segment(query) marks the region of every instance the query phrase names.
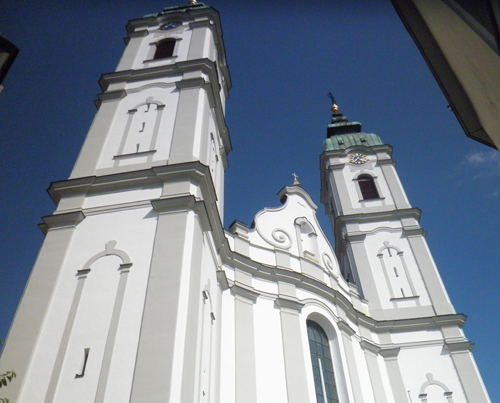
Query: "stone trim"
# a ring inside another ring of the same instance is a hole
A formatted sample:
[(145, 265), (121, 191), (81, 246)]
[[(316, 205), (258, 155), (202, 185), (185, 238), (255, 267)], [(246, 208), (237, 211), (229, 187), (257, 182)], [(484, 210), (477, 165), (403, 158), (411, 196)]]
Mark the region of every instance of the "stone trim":
[(85, 219), (85, 214), (81, 211), (77, 211), (75, 212), (71, 212), (51, 215), (42, 217), (44, 223), (39, 224), (39, 227), (45, 235), (51, 229), (57, 229), (69, 227), (76, 226)]
[(392, 348), (381, 348), (378, 353), (385, 359), (390, 360), (394, 360), (398, 357), (400, 350), (400, 348), (399, 347), (396, 347)]
[[(257, 299), (261, 294), (255, 291), (249, 287), (245, 287), (237, 284), (234, 284), (231, 288), (232, 293), (236, 298), (237, 299), (254, 304), (254, 302), (255, 304)], [(242, 298), (237, 298), (240, 297)]]
[(281, 309), (282, 311), (285, 310), (290, 312), (301, 313), (302, 308), (306, 305), (304, 304), (299, 302), (298, 299), (293, 299), (289, 297), (279, 296), (275, 300), (275, 305)]
[(444, 346), (443, 346), (445, 350), (447, 350), (452, 354), (456, 352), (461, 352), (472, 351), (474, 347), (474, 344), (469, 341), (453, 342), (446, 342), (445, 340)]
[(381, 350), (381, 347), (368, 340), (364, 339), (360, 342), (360, 344), (361, 348), (365, 351), (366, 351), (370, 352), (374, 354), (378, 354)]
[(349, 338), (355, 334), (356, 334), (356, 331), (353, 329), (351, 327), (348, 323), (342, 320), (341, 319), (338, 323), (337, 321), (337, 325), (340, 331), (348, 337), (350, 337)]

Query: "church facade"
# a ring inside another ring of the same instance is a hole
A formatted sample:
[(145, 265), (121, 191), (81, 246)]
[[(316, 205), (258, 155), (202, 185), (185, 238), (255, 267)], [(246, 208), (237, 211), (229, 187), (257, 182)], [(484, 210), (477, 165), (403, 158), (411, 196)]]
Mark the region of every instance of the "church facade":
[(420, 210), (411, 207), (395, 169), (391, 147), (374, 134), (362, 132), (359, 122), (349, 122), (334, 104), (321, 159), (322, 199), (334, 227), (335, 247), (330, 244), (316, 218), (317, 205), (297, 182), (280, 190), (281, 207), (260, 210), (250, 227), (237, 221), (224, 231), (224, 173), (231, 144), (224, 117), (225, 103), (231, 85), (218, 12), (212, 8), (195, 2), (187, 6), (171, 7), (128, 23), (127, 46), (115, 72), (101, 76), (98, 110), (69, 180), (52, 183), (49, 192), (57, 207), (53, 215), (45, 217), (41, 228), (46, 236), (13, 323), (0, 361), (0, 373), (14, 369), (18, 377), (2, 391), (13, 402), (68, 402), (359, 403), (490, 403), (462, 327), (466, 317), (454, 311), (419, 225)]

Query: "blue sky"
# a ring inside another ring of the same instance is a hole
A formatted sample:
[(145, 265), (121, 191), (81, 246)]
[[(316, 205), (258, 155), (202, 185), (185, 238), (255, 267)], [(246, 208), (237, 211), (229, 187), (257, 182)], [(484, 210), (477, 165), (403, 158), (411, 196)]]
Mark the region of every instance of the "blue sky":
[[(226, 196), (225, 227), (236, 219), (250, 224), (259, 209), (280, 205), (276, 194), (283, 186), (292, 184), (292, 172), (297, 173), (302, 184), (319, 206), (318, 215), (327, 234), (332, 233), (320, 202), (319, 157), (330, 118), (328, 92), (333, 92), (343, 113), (351, 120), (361, 121), (364, 131), (375, 133), (393, 147), (399, 175), (412, 205), (423, 210), (421, 225), (428, 231), (427, 240), (455, 308), (468, 316), (464, 333), (476, 344), (474, 355), (493, 401), (500, 401), (500, 353), (497, 346), (500, 324), (491, 316), (499, 310), (500, 250), (499, 246), (500, 153), (466, 138), (423, 60), (388, 0), (249, 1), (240, 4), (227, 0), (215, 0), (210, 4), (220, 11), (226, 49), (233, 85), (227, 105), (226, 117), (234, 150), (229, 156), (230, 167), (226, 173)], [(43, 237), (36, 225), (42, 216), (51, 214), (54, 207), (45, 191), (51, 182), (68, 178), (95, 112), (93, 101), (100, 91), (97, 82), (100, 75), (114, 70), (124, 48), (125, 26), (128, 20), (181, 3), (152, 0), (139, 2), (111, 0), (65, 1), (30, 1), (4, 0), (0, 20), (0, 31), (21, 49), (0, 96), (0, 222), (3, 233), (0, 251), (0, 337), (5, 337)]]

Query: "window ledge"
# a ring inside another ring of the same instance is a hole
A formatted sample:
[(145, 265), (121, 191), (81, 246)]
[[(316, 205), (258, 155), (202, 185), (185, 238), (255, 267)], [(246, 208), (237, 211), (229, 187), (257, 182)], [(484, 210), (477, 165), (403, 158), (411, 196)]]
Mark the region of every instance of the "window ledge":
[(419, 299), (419, 295), (414, 295), (416, 296), (400, 297), (391, 298), (390, 301), (397, 301), (414, 300)]
[(361, 199), (358, 201), (363, 202), (367, 202), (381, 200), (385, 200), (385, 197), (377, 197), (379, 198), (365, 199)]
[(143, 61), (143, 63), (149, 63), (159, 61), (171, 60), (175, 60), (178, 56), (176, 54), (175, 56), (171, 56), (162, 58), (154, 59), (148, 59)]
[(151, 150), (147, 151), (144, 151), (126, 154), (117, 155), (113, 156), (113, 159), (117, 160), (131, 158), (138, 156), (144, 156), (151, 155), (157, 152), (155, 151), (157, 150)]

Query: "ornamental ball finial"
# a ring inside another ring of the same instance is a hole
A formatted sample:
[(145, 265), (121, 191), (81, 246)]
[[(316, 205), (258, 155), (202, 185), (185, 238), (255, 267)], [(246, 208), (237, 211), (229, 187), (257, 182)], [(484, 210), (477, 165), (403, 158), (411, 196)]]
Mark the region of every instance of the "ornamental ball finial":
[(196, 5), (197, 3), (197, 1), (195, 0), (190, 0), (189, 3), (189, 5)]
[(337, 113), (339, 110), (339, 108), (334, 97), (331, 92), (328, 92), (327, 96), (331, 99), (332, 103), (331, 112), (333, 113)]

